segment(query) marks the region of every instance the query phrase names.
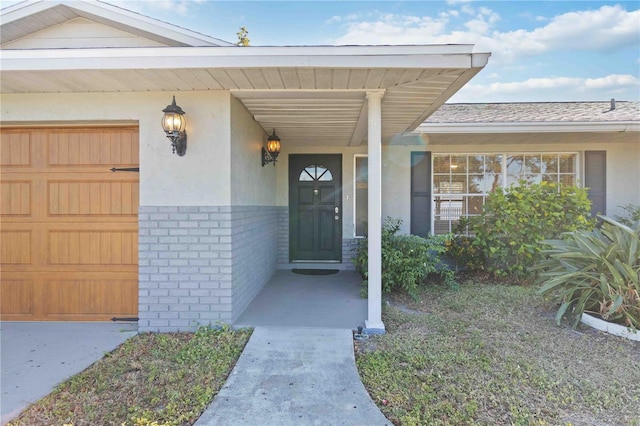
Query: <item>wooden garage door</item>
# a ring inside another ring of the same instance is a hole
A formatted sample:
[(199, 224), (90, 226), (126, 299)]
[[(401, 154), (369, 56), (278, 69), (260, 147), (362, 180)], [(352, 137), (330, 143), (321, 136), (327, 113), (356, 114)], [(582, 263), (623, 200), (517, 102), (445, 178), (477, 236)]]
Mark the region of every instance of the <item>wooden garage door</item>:
[(0, 259), (1, 263), (0, 305), (3, 320), (28, 320), (99, 321), (119, 317), (137, 317), (138, 282), (137, 212), (139, 201), (138, 173), (112, 173), (111, 167), (136, 167), (138, 163), (138, 128), (46, 129), (4, 129), (0, 131), (1, 181), (0, 215), (1, 221)]

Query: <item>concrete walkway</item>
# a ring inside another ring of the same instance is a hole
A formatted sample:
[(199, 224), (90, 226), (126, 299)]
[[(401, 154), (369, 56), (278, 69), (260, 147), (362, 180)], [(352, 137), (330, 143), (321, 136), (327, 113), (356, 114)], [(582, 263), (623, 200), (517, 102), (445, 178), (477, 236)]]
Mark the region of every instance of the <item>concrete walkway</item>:
[(3, 425), (16, 416), (32, 403), (47, 395), (60, 383), (69, 377), (84, 370), (100, 358), (137, 333), (137, 324), (123, 323), (76, 323), (44, 322), (0, 322), (1, 345), (0, 349), (1, 371), (1, 392), (0, 399), (1, 421)]
[(364, 425), (368, 426), (391, 425), (375, 405), (364, 388), (356, 369), (353, 350), (352, 331), (347, 329), (308, 328), (296, 327), (257, 327), (227, 381), (210, 406), (197, 422), (195, 426), (240, 425), (280, 426), (295, 425)]

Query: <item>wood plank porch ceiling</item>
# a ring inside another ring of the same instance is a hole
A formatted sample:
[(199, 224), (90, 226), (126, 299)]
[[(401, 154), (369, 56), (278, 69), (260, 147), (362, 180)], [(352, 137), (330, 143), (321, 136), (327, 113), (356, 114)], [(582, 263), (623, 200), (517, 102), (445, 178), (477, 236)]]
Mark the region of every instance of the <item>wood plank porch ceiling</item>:
[(480, 70), (473, 68), (336, 68), (292, 67), (221, 68), (201, 67), (202, 68), (37, 70), (3, 71), (0, 86), (1, 93), (51, 93), (177, 91), (208, 90), (230, 90), (246, 107), (268, 133), (274, 129), (286, 144), (305, 146), (327, 145), (338, 146), (358, 145), (366, 141), (366, 91), (385, 90), (382, 107), (382, 142), (388, 142), (393, 136), (414, 128)]

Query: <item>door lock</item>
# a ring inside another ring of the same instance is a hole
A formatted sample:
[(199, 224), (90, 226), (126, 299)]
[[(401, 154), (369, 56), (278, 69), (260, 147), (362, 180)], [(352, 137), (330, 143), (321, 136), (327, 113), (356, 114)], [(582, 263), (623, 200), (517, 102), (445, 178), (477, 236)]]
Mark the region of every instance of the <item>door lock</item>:
[(336, 206), (334, 210), (336, 214), (339, 213), (339, 207)]

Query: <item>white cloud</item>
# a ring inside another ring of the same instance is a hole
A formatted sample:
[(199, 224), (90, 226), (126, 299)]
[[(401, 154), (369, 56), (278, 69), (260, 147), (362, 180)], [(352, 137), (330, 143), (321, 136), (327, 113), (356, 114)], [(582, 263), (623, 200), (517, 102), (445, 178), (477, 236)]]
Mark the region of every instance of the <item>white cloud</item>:
[(186, 16), (190, 13), (198, 8), (199, 4), (207, 0), (147, 0), (141, 1), (119, 0), (110, 0), (113, 4), (118, 4), (127, 9), (145, 13), (151, 15), (155, 13), (167, 14), (168, 12), (177, 14), (181, 16)]
[(603, 6), (597, 10), (570, 12), (556, 17), (547, 25), (531, 32), (531, 37), (540, 41), (548, 49), (560, 48), (567, 49), (592, 50), (605, 51), (638, 44), (640, 32), (640, 10), (628, 12), (619, 5), (613, 6)]
[(597, 89), (616, 89), (622, 87), (640, 87), (640, 82), (638, 78), (634, 76), (626, 74), (628, 75), (610, 75), (605, 77), (592, 79), (585, 79), (584, 83), (584, 87), (588, 89), (592, 88)]
[(544, 25), (532, 30), (519, 29), (511, 31), (499, 31), (495, 29), (500, 16), (487, 7), (475, 8), (472, 3), (464, 2), (459, 9), (469, 18), (460, 29), (453, 29), (451, 20), (456, 18), (453, 12), (441, 13), (437, 17), (387, 14), (365, 19), (359, 18), (349, 20), (345, 25), (345, 34), (335, 40), (335, 44), (445, 44), (449, 43), (476, 44), (476, 51), (491, 51), (493, 55), (492, 62), (507, 63), (522, 57), (562, 50), (572, 50), (610, 52), (623, 48), (640, 44), (640, 10), (628, 11), (619, 5), (611, 6), (603, 6), (596, 10), (572, 12), (559, 15), (543, 23)]
[(363, 18), (363, 15), (358, 13), (353, 13), (355, 14), (351, 14), (344, 16), (336, 15), (332, 17), (325, 21), (325, 24), (329, 24), (354, 21)]
[(347, 25), (348, 29), (347, 34), (335, 40), (335, 44), (339, 45), (344, 44), (359, 44), (363, 45), (380, 44), (430, 44), (432, 39), (443, 33), (448, 22), (449, 18), (445, 16), (440, 16), (436, 18), (389, 14), (379, 15), (378, 19), (369, 21), (351, 22)]
[(594, 78), (558, 77), (533, 78), (522, 81), (506, 82), (496, 82), (485, 84), (471, 82), (452, 98), (449, 102), (504, 102), (525, 100), (530, 101), (552, 101), (605, 100), (613, 97), (623, 100), (639, 101), (640, 94), (640, 80), (637, 76), (612, 74), (607, 76)]
[(450, 5), (456, 5), (460, 4), (471, 3), (472, 0), (447, 0), (446, 3)]

